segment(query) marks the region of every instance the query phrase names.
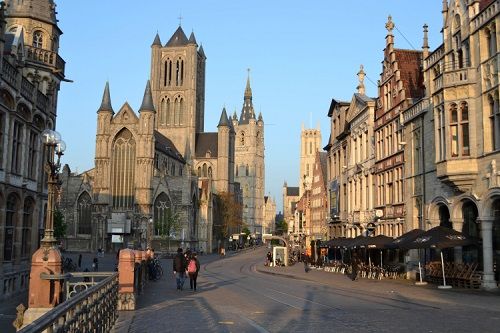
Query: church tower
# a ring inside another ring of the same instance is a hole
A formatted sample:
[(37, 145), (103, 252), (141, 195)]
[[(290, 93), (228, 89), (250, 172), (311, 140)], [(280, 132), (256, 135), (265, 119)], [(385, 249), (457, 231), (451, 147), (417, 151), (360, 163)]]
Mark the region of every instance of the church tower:
[(151, 87), (153, 100), (157, 113), (155, 129), (166, 137), (170, 138), (176, 147), (188, 161), (195, 151), (195, 144), (196, 134), (204, 131), (205, 69), (206, 58), (202, 46), (198, 47), (194, 33), (187, 38), (181, 26), (179, 27), (165, 45), (161, 43), (159, 35), (157, 34), (152, 45), (151, 70)]
[(25, 59), (18, 58), (18, 62), (24, 60), (23, 75), (29, 79), (41, 92), (47, 96), (47, 99), (40, 96), (41, 100), (36, 103), (50, 103), (50, 107), (56, 108), (57, 94), (60, 86), (60, 82), (64, 79), (65, 61), (58, 55), (59, 45), (59, 40), (62, 33), (57, 24), (56, 13), (56, 6), (53, 0), (6, 0), (6, 13), (5, 17), (7, 22), (6, 29), (8, 33), (14, 34), (14, 40), (23, 40), (24, 53)]
[(252, 100), (252, 91), (250, 85), (250, 78), (248, 76), (244, 96), (244, 101), (239, 121), (235, 113), (232, 118), (232, 122), (236, 132), (235, 163), (235, 182), (239, 182), (243, 193), (243, 219), (252, 234), (257, 235), (262, 234), (264, 203), (265, 166), (264, 161), (264, 122), (261, 114), (256, 118)]
[(303, 124), (302, 126), (301, 133), (301, 144), (300, 167), (299, 192), (299, 196), (301, 198), (305, 191), (311, 189), (313, 172), (313, 168), (315, 163), (315, 159), (316, 153), (320, 149), (321, 145), (321, 133), (318, 125), (318, 129), (305, 129)]

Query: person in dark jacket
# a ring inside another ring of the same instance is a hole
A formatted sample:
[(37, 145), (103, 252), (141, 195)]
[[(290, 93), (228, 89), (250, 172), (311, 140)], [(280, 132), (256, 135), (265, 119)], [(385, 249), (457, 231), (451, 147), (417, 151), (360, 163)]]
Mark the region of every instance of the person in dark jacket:
[(182, 290), (185, 278), (185, 273), (187, 269), (187, 265), (185, 257), (182, 248), (178, 248), (177, 253), (173, 260), (173, 271), (176, 276), (177, 291), (178, 290)]
[(188, 274), (190, 281), (190, 289), (196, 291), (197, 285), (197, 279), (198, 273), (200, 269), (200, 265), (199, 261), (195, 252), (194, 251), (191, 255), (187, 268)]

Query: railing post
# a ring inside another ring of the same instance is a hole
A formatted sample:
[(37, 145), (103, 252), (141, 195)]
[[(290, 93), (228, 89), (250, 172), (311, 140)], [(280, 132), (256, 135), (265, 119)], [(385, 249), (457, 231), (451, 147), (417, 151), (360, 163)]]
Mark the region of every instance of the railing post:
[(135, 254), (133, 250), (129, 249), (123, 249), (120, 251), (118, 268), (119, 276), (118, 303), (118, 310), (135, 310), (135, 299), (134, 280), (134, 276)]
[(59, 250), (55, 247), (42, 247), (33, 254), (31, 267), (28, 300), (28, 308), (24, 315), (23, 322), (23, 327), (37, 319), (60, 303), (60, 296), (62, 288), (62, 282), (58, 280), (45, 280), (40, 277), (42, 273), (57, 275), (62, 274), (61, 257)]

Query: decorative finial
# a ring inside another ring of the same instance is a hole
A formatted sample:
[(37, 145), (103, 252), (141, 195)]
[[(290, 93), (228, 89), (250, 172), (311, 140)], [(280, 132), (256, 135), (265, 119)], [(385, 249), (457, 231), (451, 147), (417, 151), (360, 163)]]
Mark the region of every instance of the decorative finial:
[(427, 49), (429, 48), (428, 41), (428, 25), (426, 24), (424, 24), (423, 28), (424, 36), (423, 45), (423, 49)]
[(392, 30), (393, 30), (395, 26), (392, 20), (392, 16), (390, 14), (388, 17), (388, 20), (385, 26), (388, 31), (389, 34), (392, 34)]
[(358, 93), (364, 96), (365, 92), (364, 80), (365, 74), (363, 65), (360, 65), (360, 69), (358, 73), (357, 73), (359, 81), (359, 85), (357, 87)]
[(181, 27), (182, 21), (183, 18), (181, 12), (178, 18), (179, 20), (179, 27)]

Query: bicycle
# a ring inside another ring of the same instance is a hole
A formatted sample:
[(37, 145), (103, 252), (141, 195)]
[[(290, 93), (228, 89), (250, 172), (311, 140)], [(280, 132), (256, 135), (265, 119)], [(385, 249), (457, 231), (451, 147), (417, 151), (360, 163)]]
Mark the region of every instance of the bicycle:
[(160, 279), (163, 275), (163, 269), (159, 260), (155, 257), (156, 258), (153, 258), (149, 264), (149, 279), (155, 281)]

